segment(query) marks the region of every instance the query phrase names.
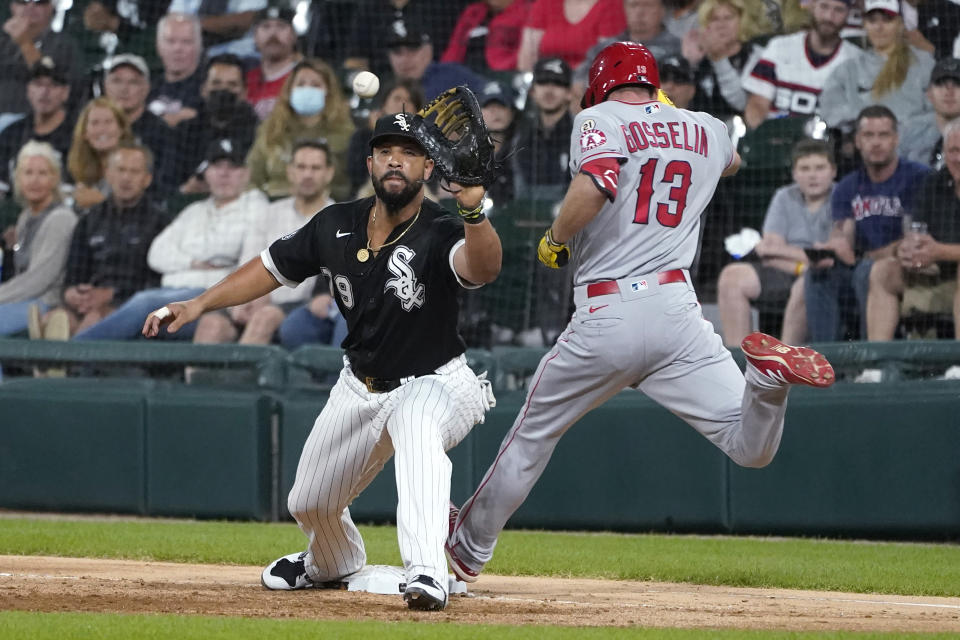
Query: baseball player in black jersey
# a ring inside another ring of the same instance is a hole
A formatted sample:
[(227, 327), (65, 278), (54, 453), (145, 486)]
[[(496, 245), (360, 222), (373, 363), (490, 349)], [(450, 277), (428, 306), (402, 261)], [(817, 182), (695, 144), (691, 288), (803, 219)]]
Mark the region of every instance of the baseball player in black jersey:
[(303, 448), (287, 507), (309, 539), (307, 551), (287, 555), (270, 564), (261, 575), (264, 586), (271, 589), (302, 589), (341, 579), (362, 569), (366, 558), (362, 540), (347, 507), (395, 453), (398, 538), (406, 575), (405, 600), (412, 609), (441, 609), (446, 605), (448, 578), (443, 546), (447, 533), (451, 464), (445, 452), (461, 441), (494, 401), (487, 382), (478, 378), (465, 363), (465, 344), (457, 333), (458, 291), (493, 281), (500, 271), (501, 247), (497, 234), (482, 213), (483, 186), (454, 187), (462, 221), (424, 197), (423, 181), (429, 178), (434, 164), (411, 133), (409, 114), (393, 114), (377, 121), (367, 162), (377, 197), (329, 206), (294, 233), (284, 237), (197, 298), (168, 305), (148, 315), (142, 333), (152, 338), (166, 322), (171, 333), (208, 311), (240, 304), (263, 296), (280, 285), (295, 286), (311, 275), (324, 274), (329, 280), (350, 331), (342, 345), (345, 350), (344, 367)]

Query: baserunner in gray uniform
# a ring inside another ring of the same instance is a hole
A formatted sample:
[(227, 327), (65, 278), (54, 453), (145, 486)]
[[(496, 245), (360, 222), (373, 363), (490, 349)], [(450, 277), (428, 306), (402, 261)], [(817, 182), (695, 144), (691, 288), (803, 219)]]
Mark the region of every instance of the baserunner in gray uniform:
[(738, 171), (740, 160), (721, 121), (709, 115), (674, 108), (659, 90), (659, 75), (653, 55), (642, 45), (619, 41), (601, 51), (591, 66), (588, 87), (572, 133), (570, 162), (573, 178), (559, 214), (537, 249), (540, 260), (554, 269), (571, 260), (574, 273), (576, 312), (552, 350), (540, 361), (524, 405), (477, 490), (452, 523), (446, 551), (452, 569), (462, 580), (473, 582), (492, 555), (500, 531), (539, 478), (562, 434), (586, 413), (629, 386), (643, 392), (689, 423), (739, 465), (759, 468), (771, 462), (780, 444), (789, 383), (826, 387), (834, 382), (834, 371), (824, 357), (811, 349), (788, 346), (762, 332), (748, 335), (741, 345), (749, 362), (744, 376), (708, 321), (704, 321), (688, 270), (696, 255), (701, 217), (721, 177)]

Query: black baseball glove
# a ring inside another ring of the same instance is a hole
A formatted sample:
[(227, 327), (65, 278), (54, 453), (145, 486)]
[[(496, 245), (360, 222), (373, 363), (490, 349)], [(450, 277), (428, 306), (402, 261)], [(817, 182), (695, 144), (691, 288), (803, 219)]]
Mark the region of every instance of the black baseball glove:
[(414, 135), (435, 163), (435, 169), (443, 180), (466, 186), (482, 185), (486, 187), (492, 183), (501, 169), (500, 163), (495, 159), (494, 146), (483, 120), (480, 106), (473, 92), (467, 86), (457, 86), (442, 93), (412, 117)]

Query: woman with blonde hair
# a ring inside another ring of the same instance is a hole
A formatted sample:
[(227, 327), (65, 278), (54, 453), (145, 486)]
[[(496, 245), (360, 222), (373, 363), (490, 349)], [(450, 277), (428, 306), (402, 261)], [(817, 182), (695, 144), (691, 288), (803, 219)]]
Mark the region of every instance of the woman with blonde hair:
[(877, 104), (885, 106), (893, 112), (898, 122), (905, 123), (933, 109), (924, 94), (935, 62), (931, 54), (910, 45), (907, 40), (899, 0), (864, 0), (864, 26), (870, 47), (842, 63), (828, 77), (819, 99), (820, 113), (828, 126), (851, 130), (858, 113), (865, 107)]
[(73, 231), (77, 221), (76, 214), (63, 203), (61, 191), (61, 155), (49, 143), (30, 141), (19, 150), (14, 173), (14, 195), (24, 206), (16, 224), (12, 247), (14, 252), (14, 275), (0, 285), (0, 335), (4, 336), (18, 333), (28, 328), (31, 305), (36, 323), (41, 313), (59, 304), (65, 267)]
[(349, 141), (355, 127), (336, 75), (329, 65), (319, 59), (307, 58), (297, 64), (284, 84), (273, 110), (259, 127), (256, 139), (247, 158), (251, 184), (267, 194), (272, 199), (289, 196), (290, 187), (287, 177), (287, 166), (294, 143), (301, 139), (312, 138), (324, 139), (331, 150), (335, 168), (334, 180), (331, 186), (332, 197), (338, 201), (350, 198), (350, 184), (346, 169), (346, 158)]
[(742, 86), (741, 77), (744, 69), (751, 69), (762, 54), (763, 47), (755, 41), (747, 41), (748, 13), (743, 0), (704, 0), (698, 10), (699, 30), (697, 36), (698, 51), (702, 56), (695, 70), (698, 89), (690, 108), (699, 111), (705, 111), (721, 119), (725, 120), (744, 111), (748, 97)]
[(121, 143), (132, 144), (134, 139), (128, 119), (121, 108), (109, 98), (99, 97), (87, 103), (81, 112), (76, 123), (67, 162), (69, 172), (75, 182), (74, 197), (75, 204), (78, 209), (84, 209), (104, 201), (109, 194), (109, 188), (104, 179), (104, 173), (108, 157)]

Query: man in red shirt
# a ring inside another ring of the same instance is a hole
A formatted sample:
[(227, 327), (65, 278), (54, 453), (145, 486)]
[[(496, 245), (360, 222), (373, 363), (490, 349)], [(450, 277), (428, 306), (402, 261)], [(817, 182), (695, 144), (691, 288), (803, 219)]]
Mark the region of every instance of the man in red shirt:
[(274, 5), (260, 12), (254, 27), (254, 42), (261, 56), (260, 65), (247, 72), (247, 99), (253, 107), (262, 122), (271, 112), (284, 83), (301, 56), (296, 50), (297, 36), (292, 23), (295, 14), (293, 10), (284, 5)]
[(460, 15), (447, 47), (441, 58), (441, 62), (454, 62), (464, 64), (482, 74), (489, 71), (512, 71), (516, 69), (517, 55), (520, 45), (522, 29), (533, 0), (481, 0), (468, 5)]

